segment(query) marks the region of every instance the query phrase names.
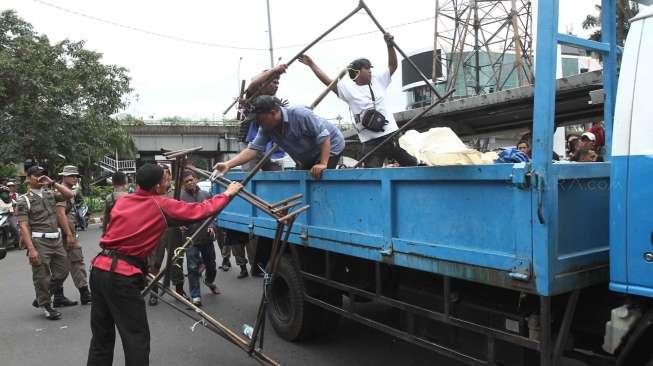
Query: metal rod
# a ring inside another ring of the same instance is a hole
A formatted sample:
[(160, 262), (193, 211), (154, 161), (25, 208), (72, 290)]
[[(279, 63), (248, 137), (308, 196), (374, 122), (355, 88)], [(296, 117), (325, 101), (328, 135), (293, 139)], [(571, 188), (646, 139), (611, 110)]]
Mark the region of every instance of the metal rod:
[[(213, 221), (215, 217), (221, 210), (214, 215), (209, 215), (201, 225), (186, 241), (183, 245), (175, 250), (177, 252), (171, 260), (166, 262), (165, 270), (168, 270), (170, 263), (179, 258), (184, 251), (192, 242), (197, 235), (199, 233), (207, 229), (208, 225)], [(270, 150), (252, 170), (241, 182), (244, 187), (250, 179), (260, 170), (263, 165), (271, 156), (278, 147), (275, 143)], [(150, 282), (141, 293), (145, 296), (156, 282)], [(159, 272), (155, 277), (157, 283), (165, 271), (159, 271)], [(227, 202), (223, 208), (224, 209), (235, 196), (230, 196)], [(274, 217), (276, 215), (270, 215)]]
[(565, 311), (562, 323), (560, 327), (553, 352), (553, 359), (552, 364), (557, 365), (562, 355), (564, 348), (569, 332), (573, 319), (580, 292), (581, 291), (577, 289), (572, 292), (569, 297)]
[[(438, 98), (438, 100), (442, 98), (437, 91), (435, 87), (423, 73), (419, 68), (403, 51), (396, 43), (397, 42), (392, 41), (394, 47), (414, 69), (425, 83), (433, 92)], [(372, 13), (368, 6), (367, 6), (363, 0), (360, 0), (359, 7), (362, 7), (364, 9), (371, 19), (383, 34), (387, 33), (386, 31)]]
[(164, 153), (164, 156), (168, 159), (170, 159), (189, 154), (190, 153), (204, 149), (202, 148), (204, 147), (200, 146), (192, 148), (178, 151), (177, 151), (170, 153)]
[(280, 201), (274, 203), (270, 205), (273, 208), (275, 208), (286, 203), (297, 199), (303, 197), (303, 194), (297, 194), (290, 197)]
[(348, 70), (347, 68), (344, 68), (337, 76), (325, 89), (316, 99), (310, 106), (309, 108), (312, 109), (316, 108), (326, 96), (330, 91), (335, 90), (334, 88), (337, 84), (340, 79), (342, 79)]
[[(223, 336), (243, 350), (247, 350), (248, 342), (237, 334), (198, 307), (193, 304), (182, 296), (168, 288), (162, 288), (163, 291), (188, 307), (189, 307), (196, 313), (220, 331), (219, 335)], [(251, 354), (260, 361), (270, 365), (280, 365), (278, 362), (272, 359), (258, 350), (253, 350)], [(148, 278), (154, 284), (154, 276), (148, 273)]]
[[(356, 8), (339, 21), (326, 31), (319, 36), (314, 40), (306, 46), (287, 62), (286, 65), (289, 66), (311, 48), (335, 29), (341, 25), (359, 11), (362, 7), (362, 1)], [(270, 78), (261, 84), (259, 88), (252, 93), (243, 103), (247, 103), (260, 94), (260, 92), (264, 87), (268, 85), (272, 78)], [(222, 114), (227, 114), (232, 107), (241, 99), (245, 92), (235, 99), (232, 103)]]
[(269, 0), (266, 0), (267, 10), (268, 31), (269, 46), (270, 60), (270, 67), (273, 68), (274, 66), (273, 44), (272, 39), (271, 16), (270, 13), (270, 5)]
[[(480, 365), (488, 365), (485, 361), (477, 358), (472, 355), (465, 354), (447, 346), (439, 344), (434, 341), (419, 337), (397, 329), (392, 326), (370, 318), (358, 314), (351, 310), (345, 310), (340, 307), (334, 305), (306, 294), (304, 300), (329, 311), (334, 312), (342, 316), (391, 335), (392, 336), (436, 352), (447, 357), (452, 358), (465, 364), (473, 366)], [(353, 308), (354, 302), (351, 303)]]
[[(265, 313), (268, 301), (266, 293), (267, 289), (266, 287), (261, 297), (261, 298), (257, 312), (256, 320), (254, 325), (251, 339), (248, 346), (249, 352), (253, 350), (258, 336)], [(276, 229), (271, 252), (271, 256), (268, 261), (266, 267), (266, 276), (269, 276), (269, 273), (276, 269), (276, 263), (278, 260), (278, 255), (280, 243), (285, 226), (283, 223), (278, 223)], [(267, 287), (267, 284), (263, 285)]]
[(295, 202), (289, 203), (289, 204), (272, 209), (272, 212), (277, 213), (287, 210), (291, 208), (302, 204), (302, 202), (301, 201), (297, 201)]
[[(270, 212), (271, 205), (261, 198), (243, 188), (238, 194), (242, 198), (248, 202), (254, 204), (258, 207), (260, 206), (266, 212)], [(189, 166), (188, 169), (197, 173), (209, 179), (224, 188), (228, 188), (226, 187), (233, 182), (228, 179), (223, 177), (219, 177), (215, 179), (211, 179), (211, 173), (201, 169), (195, 167)]]
[(377, 145), (365, 155), (360, 159), (354, 167), (358, 167), (367, 159), (384, 145), (390, 141), (396, 136), (411, 126), (412, 123), (417, 120), (423, 116), (455, 92), (455, 89), (453, 89), (448, 92), (442, 97), (425, 109), (392, 133), (388, 135), (388, 136), (384, 141)]
[(512, 343), (531, 350), (539, 350), (539, 342), (526, 337), (487, 326), (478, 324), (464, 319), (453, 316), (447, 316), (443, 313), (428, 309), (386, 296), (380, 296), (373, 292), (359, 288), (319, 276), (305, 271), (300, 271), (304, 280), (318, 283), (330, 287), (334, 288), (353, 297), (360, 296), (377, 302), (383, 305), (393, 307), (414, 315), (467, 330), (478, 334), (491, 336), (504, 342)]
[(444, 309), (444, 313), (445, 317), (449, 318), (451, 311), (451, 301), (450, 303), (451, 295), (451, 288), (450, 277), (444, 275), (443, 280), (443, 287)]
[(245, 177), (241, 182), (242, 186), (246, 186), (249, 182), (258, 172), (263, 166), (263, 165), (267, 163), (271, 157), (276, 151), (278, 148), (278, 147), (277, 143), (273, 144), (271, 148)]
[[(244, 78), (241, 82), (239, 92), (239, 97), (243, 95), (245, 91), (246, 80), (245, 82)], [(238, 110), (237, 113), (236, 119), (240, 122), (242, 118), (241, 114), (241, 110)], [(239, 64), (240, 66), (240, 61)], [(242, 61), (242, 58), (241, 59)], [(240, 72), (239, 73), (240, 75)]]
[(551, 315), (551, 297), (547, 296), (540, 296), (540, 325), (541, 329), (540, 336), (540, 366), (551, 366), (552, 357), (551, 336), (552, 338)]
[(174, 253), (168, 253), (168, 258), (171, 258), (165, 262), (165, 268), (162, 268), (154, 277), (155, 281), (150, 282), (142, 291), (140, 295), (145, 296), (151, 289), (160, 279), (164, 274), (170, 268), (170, 264), (176, 260), (181, 257), (181, 253), (191, 244), (197, 235), (201, 232), (205, 231), (210, 223), (214, 220), (214, 215), (211, 215), (203, 221), (201, 225), (191, 236), (187, 238), (183, 245), (175, 250), (174, 257), (172, 254)]
[(299, 214), (309, 209), (311, 205), (307, 205), (296, 210), (283, 217), (278, 219), (279, 222), (286, 222), (288, 219), (296, 217)]

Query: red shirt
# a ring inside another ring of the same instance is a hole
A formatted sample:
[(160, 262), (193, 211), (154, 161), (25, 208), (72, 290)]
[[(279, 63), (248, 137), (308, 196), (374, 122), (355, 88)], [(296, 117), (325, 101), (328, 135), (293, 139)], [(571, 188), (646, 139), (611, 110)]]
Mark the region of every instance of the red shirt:
[[(100, 241), (100, 248), (114, 250), (123, 255), (133, 256), (145, 261), (147, 256), (154, 250), (166, 227), (172, 226), (173, 221), (187, 223), (197, 221), (216, 214), (229, 203), (229, 198), (222, 193), (200, 203), (189, 203), (154, 194), (139, 189), (134, 194), (124, 195), (117, 200), (111, 212), (111, 220), (106, 232)], [(114, 272), (127, 276), (142, 274), (141, 270), (123, 260), (119, 259)], [(110, 271), (112, 258), (100, 255), (93, 259), (92, 266), (101, 270)]]

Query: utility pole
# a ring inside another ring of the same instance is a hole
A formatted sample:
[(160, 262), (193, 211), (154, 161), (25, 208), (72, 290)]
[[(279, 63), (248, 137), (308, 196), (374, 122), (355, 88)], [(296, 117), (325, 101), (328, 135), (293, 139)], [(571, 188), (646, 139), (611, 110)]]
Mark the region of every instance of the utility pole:
[(271, 20), (270, 9), (270, 4), (269, 0), (266, 0), (267, 8), (268, 29), (269, 42), (270, 62), (270, 67), (272, 68), (275, 66), (274, 63), (273, 47), (272, 36)]

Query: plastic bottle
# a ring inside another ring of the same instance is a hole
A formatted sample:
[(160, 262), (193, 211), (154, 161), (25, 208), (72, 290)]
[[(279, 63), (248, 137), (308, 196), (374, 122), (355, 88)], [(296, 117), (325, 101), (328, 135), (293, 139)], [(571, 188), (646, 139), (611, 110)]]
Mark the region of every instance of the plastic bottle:
[(242, 329), (243, 334), (251, 340), (253, 336), (254, 328), (251, 326), (247, 324), (243, 324)]

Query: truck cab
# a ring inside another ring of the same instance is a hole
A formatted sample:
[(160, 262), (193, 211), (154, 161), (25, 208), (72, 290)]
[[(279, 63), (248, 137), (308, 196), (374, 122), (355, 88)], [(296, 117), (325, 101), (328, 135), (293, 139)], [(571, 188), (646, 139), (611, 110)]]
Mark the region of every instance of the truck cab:
[(653, 8), (643, 8), (638, 16), (632, 20), (622, 59), (614, 118), (613, 141), (611, 164), (610, 261), (611, 265), (610, 278), (610, 289), (628, 294), (649, 297), (653, 297), (653, 206), (653, 191), (650, 184), (653, 176), (653, 106), (648, 93), (653, 82), (653, 70), (650, 63), (653, 58)]

